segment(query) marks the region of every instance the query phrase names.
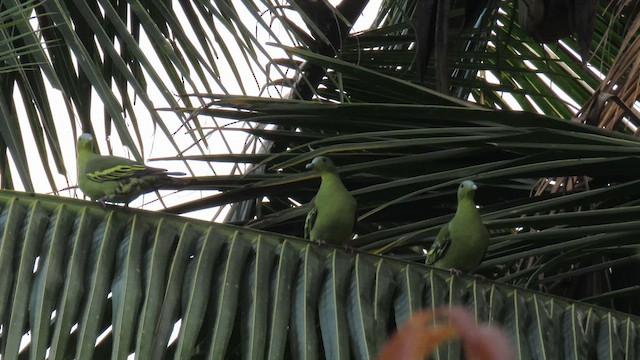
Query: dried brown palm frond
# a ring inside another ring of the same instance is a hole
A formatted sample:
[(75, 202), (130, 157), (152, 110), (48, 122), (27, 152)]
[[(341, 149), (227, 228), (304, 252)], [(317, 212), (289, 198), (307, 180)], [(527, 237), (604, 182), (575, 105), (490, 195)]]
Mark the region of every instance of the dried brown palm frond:
[(636, 18), (624, 39), (611, 69), (587, 103), (583, 106), (579, 113), (579, 118), (585, 123), (604, 128), (633, 132), (637, 136), (639, 135), (638, 128), (640, 124), (640, 112), (634, 108), (640, 98), (640, 35), (640, 18)]

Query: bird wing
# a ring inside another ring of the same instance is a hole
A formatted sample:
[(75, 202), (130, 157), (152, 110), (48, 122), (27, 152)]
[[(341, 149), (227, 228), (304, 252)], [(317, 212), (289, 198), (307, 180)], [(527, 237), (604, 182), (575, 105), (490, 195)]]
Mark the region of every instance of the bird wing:
[(116, 181), (133, 176), (138, 171), (144, 170), (144, 165), (136, 165), (132, 166), (124, 165), (120, 165), (100, 171), (87, 173), (87, 177), (91, 180), (97, 182)]
[(311, 237), (311, 230), (312, 230), (315, 223), (317, 217), (318, 211), (317, 207), (315, 203), (315, 197), (311, 200), (310, 205), (310, 209), (305, 220), (304, 233), (304, 238), (310, 239)]
[(132, 160), (124, 158), (112, 156), (97, 156), (87, 164), (86, 175), (90, 180), (97, 182), (116, 181), (136, 176), (142, 176), (157, 173), (163, 173), (167, 170), (163, 169), (150, 167)]
[(431, 265), (443, 257), (447, 251), (451, 243), (451, 239), (449, 229), (449, 225), (448, 223), (442, 226), (435, 240), (427, 254), (427, 265)]

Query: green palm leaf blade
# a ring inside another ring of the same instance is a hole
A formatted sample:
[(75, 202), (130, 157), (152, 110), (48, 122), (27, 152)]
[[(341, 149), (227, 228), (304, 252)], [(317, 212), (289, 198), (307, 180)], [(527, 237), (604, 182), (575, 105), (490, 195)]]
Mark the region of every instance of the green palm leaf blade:
[(518, 289), (514, 289), (507, 297), (504, 322), (503, 328), (505, 329), (507, 335), (511, 340), (512, 344), (515, 344), (514, 353), (516, 359), (528, 359), (533, 358), (532, 351), (528, 343), (525, 329), (527, 324), (528, 311), (525, 298)]
[(376, 278), (376, 264), (373, 259), (358, 255), (355, 260), (352, 279), (350, 283), (349, 290), (348, 319), (352, 334), (355, 339), (354, 344), (354, 354), (357, 359), (371, 359), (375, 358), (378, 334), (376, 334), (377, 329), (375, 316), (370, 315), (375, 312), (376, 303), (373, 300)]
[[(447, 303), (447, 307), (461, 306), (464, 299), (474, 299), (474, 294), (477, 289), (477, 285), (475, 280), (470, 282), (456, 277), (450, 277), (447, 281)], [(455, 338), (444, 343), (437, 348), (436, 357), (442, 359), (460, 359), (462, 354), (461, 355), (460, 340)], [(477, 316), (477, 312), (473, 314)], [(473, 292), (470, 295), (469, 292)]]
[(587, 359), (590, 351), (591, 351), (589, 339), (593, 337), (592, 333), (590, 337), (586, 335), (589, 330), (593, 331), (593, 327), (588, 325), (589, 313), (576, 304), (570, 304), (565, 310), (562, 322), (563, 331), (565, 335), (564, 348), (564, 359)]
[[(453, 300), (449, 293), (453, 284), (453, 279), (450, 281), (446, 281), (441, 274), (444, 273), (440, 270), (430, 270), (426, 276), (428, 285), (425, 290), (425, 306), (429, 308), (432, 311), (437, 311), (438, 308), (444, 307)], [(449, 356), (449, 342), (441, 344), (436, 350), (432, 356), (436, 359), (447, 359)], [(437, 320), (434, 316), (433, 325), (437, 326)]]
[[(0, 197), (3, 251), (7, 251), (7, 241), (13, 241), (11, 287), (6, 290), (8, 307), (1, 319), (3, 348), (11, 331), (18, 340), (29, 330), (33, 340), (16, 358), (35, 358), (42, 347), (51, 349), (49, 358), (67, 359), (77, 347), (92, 347), (82, 353), (92, 359), (114, 358), (127, 353), (126, 336), (140, 340), (142, 331), (151, 330), (148, 340), (153, 342), (171, 289), (177, 289), (173, 300), (182, 311), (167, 318), (172, 328), (178, 319), (181, 323), (177, 339), (154, 358), (188, 359), (205, 356), (217, 346), (222, 358), (266, 357), (268, 350), (270, 359), (294, 358), (299, 353), (311, 358), (327, 356), (330, 342), (325, 333), (331, 328), (317, 321), (332, 320), (334, 327), (341, 315), (348, 323), (342, 334), (350, 344), (349, 356), (360, 358), (359, 347), (369, 346), (362, 357), (373, 357), (382, 340), (413, 312), (461, 304), (470, 309), (478, 321), (502, 327), (512, 341), (517, 358), (580, 358), (635, 359), (637, 352), (639, 318), (586, 304), (462, 276), (453, 278), (445, 271), (428, 269), (423, 265), (360, 253), (355, 257), (336, 248), (321, 247), (302, 240), (255, 230), (117, 207), (105, 211), (100, 205), (73, 199), (2, 191)], [(436, 358), (459, 358), (458, 341), (443, 345)], [(33, 279), (27, 291), (14, 285), (25, 272)], [(28, 231), (27, 224), (37, 217), (36, 213), (42, 213), (42, 229)], [(48, 336), (34, 327), (48, 324), (54, 335)], [(97, 335), (111, 326), (105, 338), (96, 344)], [(145, 354), (135, 353), (138, 358), (151, 358), (151, 345)], [(64, 285), (54, 279), (56, 268), (64, 280)], [(30, 329), (24, 329), (27, 310), (30, 314)], [(53, 318), (46, 296), (56, 305)], [(14, 306), (16, 297), (30, 306)], [(19, 321), (13, 309), (22, 316), (22, 326), (14, 327)], [(134, 273), (138, 265), (141, 271), (137, 281)], [(40, 234), (36, 241), (28, 238), (35, 233)], [(104, 315), (112, 308), (113, 317)]]
[(586, 313), (587, 314), (585, 322), (585, 327), (588, 329), (585, 333), (591, 340), (589, 344), (590, 349), (589, 350), (590, 354), (597, 354), (597, 342), (593, 340), (597, 338), (597, 325), (599, 322), (600, 317), (599, 316), (594, 309), (590, 308)]
[(28, 313), (28, 309), (33, 271), (34, 267), (34, 261), (38, 253), (40, 243), (40, 239), (44, 234), (48, 221), (48, 215), (39, 202), (35, 200), (27, 211), (27, 215), (21, 231), (23, 233), (17, 260), (19, 258), (18, 269), (15, 279), (9, 278), (11, 282), (14, 282), (14, 289), (11, 301), (8, 326), (6, 329), (6, 335), (3, 333), (4, 347), (3, 355), (9, 358), (17, 357), (22, 336)]
[[(327, 271), (322, 284), (318, 300), (319, 322), (323, 344), (325, 358), (336, 359), (350, 359), (349, 326), (347, 320), (347, 315), (351, 313), (346, 311), (347, 307), (346, 296), (348, 284), (348, 279), (351, 274), (351, 260), (349, 256), (343, 252), (334, 249), (329, 254), (325, 262)], [(359, 338), (356, 334), (354, 337)]]
[(492, 307), (491, 301), (492, 287), (481, 284), (475, 279), (469, 286), (468, 293), (462, 299), (467, 299), (466, 304), (474, 316), (477, 323), (489, 322), (490, 314)]
[[(67, 44), (73, 51), (76, 57), (78, 65), (93, 85), (95, 90), (105, 104), (105, 109), (114, 120), (114, 125), (118, 130), (118, 134), (124, 138), (128, 143), (133, 143), (122, 113), (121, 112), (121, 107), (115, 95), (101, 74), (88, 50), (81, 41), (80, 37), (73, 29), (71, 24), (65, 20), (63, 15), (68, 13), (67, 5), (63, 2), (55, 1), (45, 2), (43, 4), (54, 22), (58, 24), (57, 28)], [(130, 149), (135, 159), (141, 160), (142, 158), (137, 148), (133, 147)]]
[(534, 295), (529, 301), (528, 307), (530, 311), (531, 318), (527, 325), (527, 338), (533, 353), (536, 358), (541, 359), (557, 359), (561, 357), (561, 344), (560, 339), (563, 339), (557, 331), (562, 328), (555, 322), (560, 318), (557, 312), (557, 306), (554, 300), (541, 299), (538, 295)]
[(387, 339), (388, 335), (389, 324), (391, 316), (391, 306), (394, 293), (394, 289), (396, 284), (393, 272), (389, 264), (380, 258), (375, 264), (375, 279), (373, 297), (375, 328), (375, 354), (383, 346)]
[(152, 348), (152, 358), (160, 358), (166, 347), (175, 323), (178, 319), (180, 310), (180, 303), (186, 269), (191, 255), (194, 251), (198, 237), (189, 223), (185, 223), (182, 227), (177, 242), (177, 246), (173, 251), (168, 260), (171, 264), (168, 270), (168, 275), (165, 285), (161, 310), (156, 325)]
[(610, 314), (605, 314), (600, 320), (597, 335), (597, 340), (598, 348), (597, 353), (598, 359), (624, 359), (625, 357), (624, 348), (618, 332), (619, 321)]
[(77, 214), (72, 227), (71, 233), (66, 244), (65, 249), (67, 264), (63, 274), (64, 278), (64, 282), (61, 294), (56, 311), (56, 319), (51, 342), (50, 359), (64, 359), (67, 355), (67, 349), (70, 339), (70, 332), (72, 327), (76, 321), (79, 311), (85, 287), (84, 280), (84, 276), (88, 261), (88, 255), (91, 244), (91, 232), (96, 221), (87, 208), (84, 208)]
[(188, 264), (184, 287), (182, 291), (186, 298), (184, 301), (180, 334), (177, 341), (174, 359), (190, 359), (193, 353), (206, 311), (206, 307), (210, 296), (213, 273), (215, 262), (219, 255), (221, 248), (224, 243), (224, 238), (209, 228), (205, 232), (198, 240), (195, 259)]
[(0, 272), (4, 277), (8, 281), (0, 281), (0, 321), (4, 321), (6, 310), (10, 305), (11, 292), (13, 285), (14, 261), (16, 246), (19, 241), (19, 229), (26, 212), (24, 204), (20, 203), (14, 198), (11, 202), (6, 204), (0, 215), (0, 225), (2, 229), (2, 237), (0, 240)]
[[(476, 279), (470, 282), (467, 294), (463, 295), (463, 299), (466, 299), (465, 307), (468, 308), (475, 318), (477, 324), (489, 324), (499, 327), (502, 322), (499, 317), (504, 306), (504, 296), (493, 284), (489, 285)], [(450, 349), (450, 354), (456, 350), (458, 354), (459, 359), (462, 355), (459, 349), (454, 348)], [(456, 339), (455, 342), (459, 344), (459, 340)], [(454, 340), (449, 342), (454, 344)]]
[(506, 295), (495, 284), (491, 284), (488, 291), (484, 292), (484, 296), (488, 297), (487, 301), (489, 307), (486, 321), (489, 325), (498, 326), (503, 326), (504, 322), (504, 315), (503, 311), (506, 307)]
[(241, 347), (243, 356), (254, 359), (261, 358), (264, 356), (266, 349), (266, 336), (268, 325), (268, 304), (269, 292), (270, 274), (275, 261), (275, 245), (262, 237), (258, 237), (254, 244), (253, 255), (245, 268), (245, 296), (241, 299), (242, 313), (242, 330)]
[(638, 344), (638, 324), (629, 318), (625, 318), (621, 323), (619, 327), (619, 330), (621, 334), (623, 348), (623, 352), (625, 355), (625, 359), (629, 359), (629, 360), (638, 358), (638, 347), (640, 344)]
[(55, 211), (50, 220), (50, 224), (42, 244), (41, 257), (34, 280), (30, 304), (31, 354), (32, 359), (44, 359), (48, 346), (49, 336), (51, 329), (51, 315), (56, 305), (56, 301), (63, 282), (63, 276), (64, 272), (63, 265), (65, 250), (73, 221), (73, 214), (62, 204)]
[(426, 274), (427, 284), (425, 298), (425, 307), (427, 307), (431, 310), (434, 310), (447, 304), (448, 300), (449, 284), (444, 277), (443, 272), (439, 270), (432, 270)]
[(318, 300), (320, 293), (320, 287), (323, 275), (324, 267), (322, 256), (314, 249), (314, 245), (309, 244), (302, 250), (301, 257), (301, 261), (297, 270), (294, 282), (292, 309), (289, 338), (291, 345), (291, 350), (293, 358), (298, 359), (310, 360), (317, 359), (319, 355), (319, 346), (316, 326), (317, 324), (316, 315)]
[[(395, 322), (399, 326), (407, 321), (412, 314), (420, 309), (425, 305), (422, 298), (422, 293), (425, 287), (423, 272), (418, 272), (414, 267), (407, 265), (396, 272), (396, 288), (397, 294), (395, 295), (393, 304), (394, 308)], [(432, 285), (430, 281), (428, 285)]]
[(424, 103), (448, 105), (458, 105), (470, 107), (478, 107), (476, 105), (442, 94), (430, 89), (410, 82), (359, 66), (331, 57), (324, 56), (305, 49), (296, 48), (285, 46), (279, 46), (289, 54), (299, 56), (308, 61), (324, 67), (331, 68), (338, 72), (343, 72), (351, 74), (355, 77), (360, 76), (363, 78), (371, 79), (371, 86), (370, 91), (376, 91), (380, 94), (400, 95), (400, 98), (391, 98), (386, 101), (390, 102), (407, 103)]
[(207, 354), (207, 359), (221, 359), (225, 357), (236, 315), (243, 274), (247, 261), (247, 257), (250, 250), (250, 245), (248, 240), (244, 238), (241, 232), (236, 231), (226, 245), (223, 251), (222, 262), (216, 270), (219, 275), (215, 278), (215, 285), (213, 289), (209, 307), (212, 312), (208, 318), (209, 324), (205, 323), (205, 326), (212, 327), (209, 339), (210, 343), (210, 347)]
[(91, 245), (88, 256), (89, 265), (85, 296), (83, 300), (82, 309), (78, 323), (76, 354), (77, 359), (88, 359), (92, 358), (97, 337), (101, 328), (103, 314), (107, 304), (107, 297), (112, 279), (112, 273), (119, 239), (124, 227), (123, 222), (118, 220), (116, 212), (109, 212), (92, 234)]
[(600, 318), (592, 308), (587, 311), (587, 315), (585, 327), (588, 329), (585, 333), (591, 340), (589, 343), (589, 348), (590, 346), (589, 353), (592, 354), (597, 354), (597, 341), (594, 341), (594, 339), (597, 339), (597, 325), (599, 324)]
[(139, 217), (135, 216), (125, 231), (124, 236), (119, 245), (116, 256), (116, 271), (111, 288), (112, 296), (112, 314), (113, 354), (118, 358), (126, 358), (130, 352), (131, 344), (134, 337), (142, 298), (142, 255), (143, 239), (149, 228)]
[(144, 255), (144, 262), (145, 266), (143, 269), (144, 291), (144, 300), (138, 325), (136, 344), (136, 354), (141, 358), (150, 358), (158, 320), (161, 312), (166, 285), (167, 270), (171, 260), (171, 251), (175, 249), (179, 236), (178, 230), (172, 225), (165, 220), (160, 220), (157, 226), (153, 237), (149, 240), (152, 245), (148, 247)]
[(0, 124), (0, 131), (2, 134), (2, 138), (4, 151), (9, 150), (10, 154), (17, 160), (17, 172), (27, 191), (34, 191), (34, 189), (29, 169), (27, 165), (27, 156), (23, 139), (20, 129), (18, 117), (13, 115), (10, 109), (11, 104), (8, 103), (5, 98), (0, 97), (0, 116), (2, 116), (3, 120)]
[(547, 302), (549, 309), (550, 319), (553, 323), (551, 332), (551, 336), (553, 339), (553, 341), (547, 341), (551, 350), (551, 355), (561, 359), (563, 353), (564, 339), (561, 332), (562, 328), (562, 315), (566, 306), (566, 302), (554, 298), (550, 298)]
[(293, 281), (299, 258), (295, 245), (290, 240), (285, 240), (277, 249), (278, 260), (272, 275), (269, 298), (268, 321), (269, 327), (267, 344), (268, 348), (267, 359), (274, 360), (284, 358), (286, 341), (287, 341), (288, 329), (292, 311), (291, 308)]

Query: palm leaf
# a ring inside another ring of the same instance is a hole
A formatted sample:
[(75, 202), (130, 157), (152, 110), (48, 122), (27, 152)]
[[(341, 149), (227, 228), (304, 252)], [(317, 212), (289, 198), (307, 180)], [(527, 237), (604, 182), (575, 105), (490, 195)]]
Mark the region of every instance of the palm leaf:
[[(215, 357), (234, 358), (266, 352), (282, 358), (285, 353), (318, 356), (320, 347), (329, 355), (364, 358), (372, 358), (396, 326), (420, 309), (462, 305), (470, 309), (477, 320), (504, 327), (519, 355), (534, 354), (556, 356), (578, 347), (568, 341), (593, 345), (579, 350), (586, 355), (616, 353), (638, 341), (638, 333), (633, 330), (640, 319), (581, 303), (467, 277), (450, 277), (447, 272), (393, 259), (317, 246), (301, 239), (255, 230), (118, 207), (106, 210), (96, 204), (70, 199), (5, 191), (0, 194), (2, 237), (0, 262), (9, 285), (0, 298), (1, 309), (12, 309), (1, 317), (3, 355), (10, 357), (35, 356), (51, 346), (50, 357), (57, 359), (73, 353), (87, 357), (127, 355), (135, 348), (137, 357), (152, 351), (156, 359), (171, 354), (187, 358), (205, 354)], [(455, 343), (439, 349), (440, 355), (459, 353), (459, 345)], [(22, 350), (16, 346), (27, 330), (27, 321), (31, 330), (30, 340)], [(179, 319), (181, 323), (178, 337), (170, 342), (171, 330)], [(48, 326), (36, 326), (46, 319), (54, 337), (48, 335)], [(60, 255), (70, 256), (67, 264), (60, 262)], [(19, 257), (20, 263), (6, 263), (15, 256)], [(74, 322), (79, 328), (71, 332)]]

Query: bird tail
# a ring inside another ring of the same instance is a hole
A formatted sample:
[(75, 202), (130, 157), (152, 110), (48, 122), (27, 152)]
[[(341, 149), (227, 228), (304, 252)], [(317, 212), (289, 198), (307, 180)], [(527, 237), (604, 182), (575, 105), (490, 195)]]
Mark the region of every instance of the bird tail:
[(182, 190), (186, 188), (197, 190), (206, 190), (207, 186), (212, 182), (212, 179), (205, 177), (175, 177), (186, 175), (183, 173), (166, 173), (171, 176), (164, 177), (158, 185), (161, 189), (170, 190)]

